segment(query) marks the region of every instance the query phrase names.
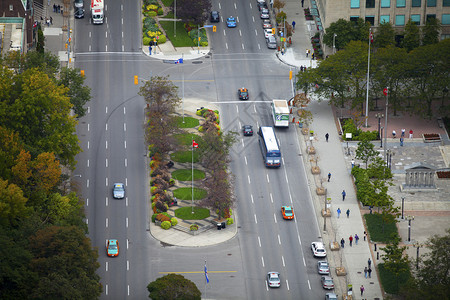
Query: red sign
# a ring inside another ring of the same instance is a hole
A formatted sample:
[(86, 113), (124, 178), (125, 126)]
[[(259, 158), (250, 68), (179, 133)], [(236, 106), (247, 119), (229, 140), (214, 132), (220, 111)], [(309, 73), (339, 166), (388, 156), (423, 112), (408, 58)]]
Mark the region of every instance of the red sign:
[(193, 145), (192, 143), (193, 148), (198, 148), (198, 143), (195, 142), (195, 140), (193, 140)]
[(385, 88), (383, 89), (383, 93), (386, 97), (388, 93), (388, 88)]

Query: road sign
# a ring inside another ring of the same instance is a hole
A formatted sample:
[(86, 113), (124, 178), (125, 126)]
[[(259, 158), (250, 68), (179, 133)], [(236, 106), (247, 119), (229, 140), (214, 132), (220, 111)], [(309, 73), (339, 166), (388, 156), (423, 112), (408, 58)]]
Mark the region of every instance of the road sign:
[(206, 28), (210, 28), (214, 26), (215, 25), (206, 25), (202, 27)]
[(386, 97), (388, 93), (388, 89), (386, 88), (383, 89), (383, 93)]

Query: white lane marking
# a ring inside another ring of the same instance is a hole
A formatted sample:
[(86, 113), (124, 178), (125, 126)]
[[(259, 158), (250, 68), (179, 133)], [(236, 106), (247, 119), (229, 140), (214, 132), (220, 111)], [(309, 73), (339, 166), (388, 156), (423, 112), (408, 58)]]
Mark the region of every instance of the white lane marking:
[(126, 206), (128, 206), (128, 197), (126, 197)]
[(86, 184), (87, 188), (89, 188), (89, 179), (87, 179), (87, 183)]
[(223, 30), (224, 36), (226, 36), (226, 32), (227, 31)]
[(105, 35), (106, 39), (108, 35), (108, 33), (109, 32), (105, 31)]
[(128, 186), (127, 181), (127, 177), (125, 180), (125, 185)]
[(108, 197), (106, 197), (105, 200), (105, 205), (108, 206)]
[(108, 186), (108, 176), (107, 178), (106, 176), (105, 181), (106, 186)]
[(259, 235), (258, 238), (259, 247), (261, 247), (261, 241)]
[(244, 140), (242, 138), (241, 141), (242, 147), (245, 147)]
[(237, 22), (239, 23), (239, 17), (236, 17)]
[(124, 50), (124, 45), (122, 45), (122, 50), (124, 53), (125, 48)]
[(126, 131), (126, 123), (124, 123), (124, 131)]
[(88, 115), (90, 112), (90, 106), (88, 106), (87, 111)]
[(264, 259), (265, 258), (261, 257), (262, 262), (262, 266), (265, 267), (264, 260)]
[(308, 280), (308, 286), (310, 290), (311, 288), (311, 287), (309, 279)]
[(105, 126), (105, 130), (108, 131), (108, 124), (106, 122)]
[(129, 261), (127, 259), (127, 271), (129, 271)]
[(127, 167), (127, 158), (125, 158), (125, 167)]
[(259, 121), (257, 121), (257, 128), (259, 128)]
[(289, 195), (291, 204), (293, 204), (293, 201), (292, 196), (290, 192), (290, 189), (289, 191)]
[(251, 193), (251, 199), (253, 205), (254, 203), (253, 195)]
[(257, 223), (257, 218), (255, 213), (254, 216), (256, 225)]
[(266, 174), (268, 184), (269, 182), (270, 184), (270, 182), (268, 174)]
[(274, 215), (274, 219), (275, 223), (277, 223), (277, 219), (275, 213), (274, 213), (273, 217)]
[(127, 249), (129, 249), (129, 239), (126, 240)]
[(106, 45), (105, 50), (107, 53), (108, 49), (107, 51), (108, 46)]
[(87, 198), (86, 201), (86, 206), (89, 206), (89, 198)]
[(258, 44), (259, 51), (261, 48), (261, 47), (259, 43)]
[(234, 3), (234, 8), (237, 9), (236, 3)]
[(108, 218), (106, 218), (106, 222), (105, 223), (107, 229), (108, 227)]
[(105, 287), (105, 294), (108, 295), (108, 284), (106, 284)]
[(106, 115), (108, 112), (108, 107), (106, 105), (105, 110)]
[(90, 124), (88, 122), (88, 126), (87, 130), (90, 131)]
[(281, 142), (279, 138), (277, 138), (278, 143), (281, 147)]
[(105, 167), (108, 168), (108, 158), (106, 158), (105, 161)]
[(258, 33), (257, 35), (257, 30), (255, 28), (255, 34), (257, 37)]
[[(123, 34), (123, 30), (122, 33), (122, 39), (124, 35)], [(122, 22), (123, 24), (123, 20), (122, 18)]]
[(126, 109), (127, 108), (123, 107), (123, 113), (126, 114)]
[[(255, 19), (253, 15), (252, 18), (253, 22), (255, 22)], [(251, 4), (250, 5), (251, 7)]]
[(270, 195), (271, 203), (273, 203), (273, 198), (272, 193), (268, 194)]
[(226, 44), (226, 49), (228, 49), (228, 44), (226, 42), (225, 46)]
[(279, 245), (281, 245), (281, 241), (279, 233), (278, 235), (278, 239)]
[(267, 280), (265, 280), (266, 288), (267, 292), (268, 290), (268, 285)]
[(299, 235), (297, 235), (298, 237), (299, 245), (301, 246), (302, 245), (301, 240)]
[(108, 149), (108, 141), (105, 141), (105, 148)]
[(282, 261), (283, 267), (285, 267), (285, 263), (284, 256), (282, 256)]
[(126, 219), (126, 228), (128, 228), (128, 216)]
[(240, 29), (239, 28), (239, 33), (241, 37), (242, 35), (242, 33)]
[(248, 183), (251, 184), (250, 175), (248, 175)]
[(89, 52), (91, 52), (91, 45), (89, 45)]
[(124, 141), (124, 146), (125, 150), (127, 147), (127, 143), (128, 142)]
[(239, 128), (242, 128), (242, 125), (240, 121), (238, 122), (239, 124)]
[(289, 286), (288, 280), (286, 278), (286, 284), (288, 291), (290, 289)]
[(238, 114), (239, 112), (239, 108), (236, 104), (236, 108)]
[(306, 266), (306, 262), (304, 256), (303, 257), (303, 262), (304, 266)]
[(91, 166), (90, 165), (90, 160), (88, 158), (87, 163), (87, 167)]
[(89, 36), (90, 38), (92, 33), (90, 32), (89, 32)]
[(88, 141), (87, 145), (87, 149), (91, 148), (90, 147), (90, 141)]
[(256, 113), (257, 112), (256, 109), (256, 105), (254, 103), (254, 112)]
[(86, 219), (86, 223), (88, 226), (89, 223), (88, 219)]
[(221, 5), (219, 1), (219, 9), (221, 9)]
[(127, 289), (128, 297), (130, 294), (130, 287), (131, 286), (127, 285)]
[(247, 157), (245, 155), (244, 158), (246, 166), (248, 163), (247, 161)]
[(108, 261), (107, 263), (106, 261), (105, 266), (106, 271), (108, 271)]
[(245, 49), (245, 47), (243, 43), (240, 45), (242, 45), (242, 49)]

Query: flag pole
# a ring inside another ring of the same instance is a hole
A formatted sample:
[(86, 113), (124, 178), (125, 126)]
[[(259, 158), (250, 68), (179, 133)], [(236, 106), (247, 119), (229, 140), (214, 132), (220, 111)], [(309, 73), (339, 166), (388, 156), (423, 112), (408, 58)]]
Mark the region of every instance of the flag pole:
[[(387, 127), (388, 119), (388, 105), (389, 91), (389, 87), (387, 87), (386, 90), (387, 90), (386, 95), (386, 105), (385, 110), (386, 108), (385, 115), (385, 128), (384, 145), (384, 156), (386, 163), (387, 161), (387, 137), (388, 131)], [(387, 163), (386, 164), (387, 166)]]
[(204, 266), (205, 277), (204, 292), (204, 296), (205, 294), (204, 298), (207, 299), (206, 296), (206, 290), (207, 278), (207, 274), (206, 259), (205, 261), (205, 268)]
[(191, 213), (194, 214), (193, 208), (194, 194), (194, 175), (193, 160), (194, 142), (193, 136), (192, 138), (192, 156), (191, 179), (192, 190), (191, 195)]
[(368, 127), (368, 107), (369, 89), (369, 81), (370, 63), (370, 44), (371, 46), (372, 35), (371, 28), (369, 28), (369, 39), (368, 56), (368, 60), (367, 77), (367, 81), (366, 86), (367, 84), (366, 97), (366, 103), (365, 120), (365, 127)]

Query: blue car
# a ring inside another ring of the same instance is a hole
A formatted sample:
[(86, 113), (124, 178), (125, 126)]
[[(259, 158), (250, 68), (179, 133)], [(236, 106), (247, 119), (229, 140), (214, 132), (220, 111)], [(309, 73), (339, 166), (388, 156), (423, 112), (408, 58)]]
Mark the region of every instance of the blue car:
[(237, 23), (236, 24), (236, 19), (234, 17), (230, 17), (228, 18), (227, 19), (227, 27), (232, 28), (236, 27)]

